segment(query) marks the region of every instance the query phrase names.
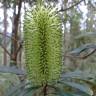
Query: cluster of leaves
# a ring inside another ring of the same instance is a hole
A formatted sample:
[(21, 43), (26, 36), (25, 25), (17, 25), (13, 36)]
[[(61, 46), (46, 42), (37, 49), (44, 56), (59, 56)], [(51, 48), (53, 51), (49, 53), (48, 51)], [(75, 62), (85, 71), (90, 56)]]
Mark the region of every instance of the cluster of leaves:
[[(96, 52), (96, 44), (90, 43), (86, 43), (88, 44), (85, 44), (81, 46), (78, 48), (76, 48), (68, 53), (70, 56), (74, 58), (75, 57), (76, 58), (85, 59), (91, 55), (95, 52)], [(84, 33), (83, 33), (75, 37), (75, 39), (79, 39), (83, 37), (90, 37), (88, 38), (96, 36), (96, 32), (86, 32)]]
[[(51, 83), (51, 84), (46, 85), (46, 91), (47, 91), (45, 96), (92, 96), (93, 94), (92, 88), (94, 91), (94, 87), (96, 90), (96, 83), (92, 80), (94, 80), (94, 75), (92, 74), (87, 73), (89, 72), (82, 72), (77, 70), (77, 71), (72, 72), (62, 73), (59, 80), (56, 82)], [(22, 82), (20, 85), (20, 83), (16, 85), (12, 86), (9, 87), (5, 95), (6, 96), (35, 96), (33, 95), (38, 96), (44, 96), (44, 91), (43, 93), (45, 86), (39, 85), (35, 85), (37, 86), (32, 85), (32, 82), (27, 81), (25, 82), (26, 81)], [(14, 74), (14, 73), (20, 75), (25, 75), (25, 73), (19, 69), (14, 68), (16, 67), (11, 68), (9, 67), (10, 68), (5, 67), (5, 69), (3, 66), (1, 71), (0, 69), (1, 73), (4, 68), (5, 72), (10, 73), (10, 72)], [(8, 79), (8, 77), (11, 81), (12, 78), (10, 78), (6, 75), (8, 74), (5, 75), (7, 76), (6, 79)], [(91, 88), (88, 86), (91, 85)]]
[[(91, 78), (91, 79), (94, 78), (94, 75), (90, 74), (90, 76), (88, 73), (79, 71), (74, 71), (76, 72), (69, 72), (64, 74), (64, 72), (61, 76), (60, 80), (57, 81), (57, 82), (50, 84), (46, 85), (46, 89), (47, 91), (45, 95), (44, 94), (43, 92), (45, 87), (43, 86), (38, 86), (40, 85), (34, 86), (32, 86), (31, 82), (27, 82), (27, 83), (24, 82), (14, 87), (11, 88), (13, 89), (9, 89), (9, 90), (5, 96), (91, 96), (93, 95), (93, 91), (90, 89), (88, 85), (85, 85), (87, 84), (96, 85), (94, 82), (88, 80)], [(86, 84), (85, 83), (86, 81)]]
[(9, 87), (10, 86), (12, 86), (16, 85), (20, 83), (18, 76), (14, 75), (16, 74), (6, 73), (0, 73), (0, 96), (4, 96), (4, 94)]

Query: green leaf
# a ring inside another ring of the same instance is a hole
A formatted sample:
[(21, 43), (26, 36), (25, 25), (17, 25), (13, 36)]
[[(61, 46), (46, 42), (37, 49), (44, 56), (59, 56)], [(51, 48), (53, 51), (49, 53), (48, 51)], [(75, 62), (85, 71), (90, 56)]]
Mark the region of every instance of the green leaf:
[(33, 86), (32, 88), (32, 86), (28, 88), (25, 88), (22, 95), (25, 96), (32, 96), (32, 95), (35, 91), (36, 90), (40, 88), (42, 86)]
[(4, 66), (0, 66), (0, 72), (5, 73), (11, 73), (19, 75), (25, 75), (26, 73), (22, 70), (18, 68), (14, 67), (16, 66), (10, 67)]
[(7, 90), (7, 93), (6, 91), (5, 96), (16, 96), (20, 94), (22, 88), (24, 88), (27, 84), (28, 86), (29, 82), (27, 83), (23, 82), (19, 84), (13, 87), (13, 86)]
[(55, 93), (53, 94), (60, 96), (82, 96), (80, 95), (75, 94), (68, 92), (63, 92), (65, 91), (55, 86), (49, 86), (55, 89)]
[(9, 91), (8, 89), (5, 95), (6, 96), (32, 96), (32, 93), (36, 91), (35, 90), (39, 89), (41, 86), (33, 86), (32, 87), (31, 82), (23, 82), (19, 84), (16, 86), (11, 86), (13, 87), (9, 88)]
[(94, 74), (88, 73), (90, 72), (84, 72), (86, 71), (83, 72), (79, 70), (77, 70), (73, 72), (68, 72), (61, 75), (61, 80), (64, 80), (66, 77), (66, 79), (69, 78), (73, 79), (71, 78), (76, 79), (84, 79), (82, 80), (86, 79), (88, 79), (92, 78), (90, 79), (94, 78)]
[[(78, 57), (81, 53), (82, 57), (84, 55), (84, 56), (88, 56), (88, 54), (93, 54), (96, 50), (96, 45), (94, 44), (88, 44), (84, 45), (79, 47), (80, 48), (76, 48), (67, 54), (71, 55), (70, 56), (76, 57), (77, 56)], [(82, 54), (83, 52), (83, 55)]]
[(58, 96), (82, 96), (80, 95), (70, 93), (63, 93)]
[(79, 90), (82, 92), (84, 92), (84, 93), (89, 95), (92, 96), (93, 95), (93, 91), (88, 87), (90, 86), (79, 84), (78, 83), (63, 81), (65, 82), (58, 82), (60, 83), (71, 87)]
[(85, 32), (81, 34), (80, 35), (75, 37), (75, 39), (79, 39), (83, 37), (96, 37), (96, 32)]

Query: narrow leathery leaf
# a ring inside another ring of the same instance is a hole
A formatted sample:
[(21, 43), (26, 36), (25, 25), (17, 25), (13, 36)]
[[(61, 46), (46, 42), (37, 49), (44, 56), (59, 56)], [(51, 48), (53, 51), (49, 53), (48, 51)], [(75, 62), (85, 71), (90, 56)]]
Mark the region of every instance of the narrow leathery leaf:
[(81, 96), (79, 95), (68, 92), (66, 92), (62, 89), (58, 87), (54, 86), (49, 86), (55, 90), (55, 92), (53, 94), (60, 96)]
[(88, 72), (84, 72), (77, 70), (73, 72), (68, 72), (64, 74), (61, 75), (61, 79), (64, 80), (66, 78), (71, 78), (85, 80), (83, 79), (88, 79), (92, 78), (90, 79), (94, 78), (94, 75)]
[(28, 77), (32, 82), (34, 84), (38, 85), (38, 84), (42, 85), (44, 83), (49, 82), (55, 80), (57, 80), (59, 78), (61, 70), (62, 58), (62, 49), (61, 51), (62, 45), (62, 34), (60, 26), (57, 24), (60, 24), (60, 20), (58, 16), (56, 16), (56, 13), (54, 9), (54, 11), (50, 13), (50, 10), (53, 8), (46, 8), (43, 6), (39, 6), (39, 7), (27, 13), (28, 14), (33, 15), (31, 16), (26, 15), (25, 17), (24, 24), (24, 32), (25, 44), (24, 42), (25, 48), (25, 59), (27, 70)]
[(70, 56), (71, 54), (76, 56), (80, 54), (81, 52), (86, 50), (85, 46), (82, 47), (82, 46), (78, 48), (76, 48), (70, 52), (69, 51)]
[(96, 32), (85, 32), (75, 37), (75, 39), (79, 39), (83, 37), (96, 37)]
[(32, 87), (28, 87), (24, 89), (21, 93), (22, 95), (20, 96), (32, 96), (32, 95), (35, 91), (41, 87), (42, 86), (30, 86)]
[(15, 96), (15, 94), (18, 95), (20, 94), (22, 88), (24, 88), (27, 84), (28, 86), (29, 82), (28, 83), (22, 82), (22, 83), (15, 86), (11, 88), (8, 88), (10, 89), (6, 92), (5, 96), (13, 96), (14, 95)]
[(62, 74), (60, 81), (65, 81), (63, 80), (67, 81), (68, 79), (75, 80), (83, 81), (85, 83), (91, 86), (96, 86), (96, 83), (92, 80), (94, 80), (94, 74), (92, 74), (87, 71), (88, 72), (84, 71), (84, 72), (77, 70), (77, 71), (65, 73), (66, 74)]
[(67, 81), (63, 82), (58, 82), (60, 83), (71, 87), (79, 90), (82, 92), (83, 92), (88, 95), (91, 96), (93, 95), (93, 91), (88, 87), (90, 86), (85, 85), (72, 82), (68, 82)]
[(10, 67), (4, 66), (0, 66), (0, 72), (7, 73), (11, 73), (19, 75), (27, 75), (25, 74), (27, 73), (19, 68), (14, 67), (16, 66)]
[[(36, 90), (40, 88), (42, 86), (33, 86), (29, 83), (31, 82), (25, 82), (27, 83), (23, 82), (22, 83), (9, 89), (6, 94), (5, 96), (32, 96), (32, 93)], [(27, 94), (31, 93), (30, 94), (30, 95)]]
[(85, 45), (84, 45), (78, 48), (76, 48), (67, 54), (68, 55), (74, 57), (82, 57), (80, 58), (86, 57), (86, 58), (92, 54), (96, 51), (96, 45), (94, 44), (87, 44)]

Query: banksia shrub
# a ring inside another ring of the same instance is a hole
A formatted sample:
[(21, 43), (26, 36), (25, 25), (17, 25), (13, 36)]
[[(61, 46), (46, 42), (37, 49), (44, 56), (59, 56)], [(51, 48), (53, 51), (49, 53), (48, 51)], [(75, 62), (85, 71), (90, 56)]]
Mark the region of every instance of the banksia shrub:
[(39, 6), (39, 7), (32, 10), (26, 13), (28, 14), (25, 15), (24, 26), (24, 34), (25, 44), (24, 42), (25, 48), (25, 61), (27, 69), (28, 77), (32, 82), (33, 84), (38, 85), (36, 84), (40, 85), (52, 82), (53, 81), (58, 79), (60, 75), (62, 59), (61, 51), (62, 41), (62, 35), (60, 27), (60, 20), (58, 16), (56, 14), (55, 10), (51, 8), (46, 8), (43, 6)]

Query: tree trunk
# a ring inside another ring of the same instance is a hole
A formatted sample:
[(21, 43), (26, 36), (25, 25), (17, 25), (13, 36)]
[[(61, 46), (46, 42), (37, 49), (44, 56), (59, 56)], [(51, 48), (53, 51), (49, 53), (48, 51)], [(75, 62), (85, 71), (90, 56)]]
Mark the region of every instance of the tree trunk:
[[(17, 66), (17, 57), (18, 53), (17, 55), (18, 45), (18, 32), (19, 22), (21, 10), (22, 4), (22, 0), (20, 0), (16, 2), (18, 3), (16, 4), (15, 2), (14, 5), (14, 10), (13, 19), (14, 17), (13, 22), (12, 35), (12, 37), (15, 39), (12, 39), (11, 46), (11, 54), (12, 58), (11, 56), (11, 61), (10, 65), (13, 66), (13, 65)], [(18, 13), (16, 15), (16, 9), (17, 11), (16, 6), (18, 4)]]
[[(68, 11), (65, 11), (64, 14), (65, 17), (63, 21), (64, 31), (64, 38), (63, 42), (65, 43), (63, 43), (64, 47), (63, 45), (64, 51), (64, 56), (63, 61), (64, 67), (67, 66), (65, 67), (70, 68), (70, 64), (71, 64), (70, 58), (66, 56), (67, 52), (69, 51), (70, 43), (70, 32), (67, 27), (67, 23), (68, 19), (67, 17), (68, 15)], [(68, 0), (64, 0), (64, 4), (63, 2), (64, 6), (64, 8), (63, 9), (69, 8), (68, 7), (67, 3), (68, 5)]]
[[(5, 49), (7, 46), (7, 42), (6, 38), (8, 37), (6, 37), (7, 31), (7, 0), (3, 0), (5, 1), (3, 2), (4, 6), (3, 5), (4, 9), (4, 36), (3, 34), (4, 42), (3, 44), (5, 45), (3, 45)], [(7, 65), (7, 54), (5, 50), (4, 49), (3, 61), (3, 65)]]

